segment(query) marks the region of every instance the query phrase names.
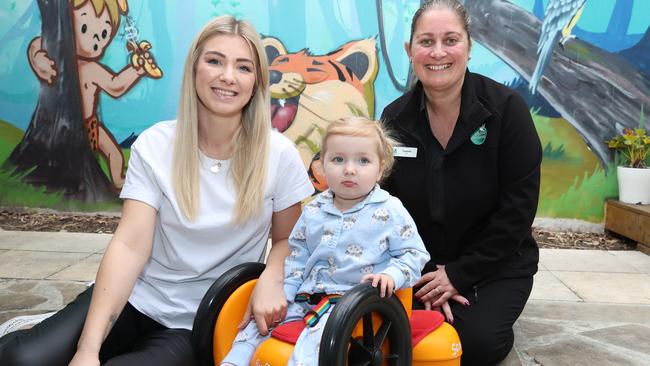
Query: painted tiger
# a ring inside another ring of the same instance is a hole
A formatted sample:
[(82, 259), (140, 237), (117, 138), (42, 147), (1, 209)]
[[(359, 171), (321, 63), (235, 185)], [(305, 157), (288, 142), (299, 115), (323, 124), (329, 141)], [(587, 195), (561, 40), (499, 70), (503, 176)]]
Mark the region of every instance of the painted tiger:
[(288, 53), (281, 41), (273, 37), (268, 37), (263, 40), (269, 63), (272, 118), (272, 126), (296, 143), (306, 167), (319, 151), (322, 134), (328, 123), (346, 116), (363, 116), (374, 119), (374, 82), (377, 76), (378, 64), (376, 45), (374, 38), (351, 41), (337, 49), (324, 55), (312, 55), (307, 48), (294, 53)]

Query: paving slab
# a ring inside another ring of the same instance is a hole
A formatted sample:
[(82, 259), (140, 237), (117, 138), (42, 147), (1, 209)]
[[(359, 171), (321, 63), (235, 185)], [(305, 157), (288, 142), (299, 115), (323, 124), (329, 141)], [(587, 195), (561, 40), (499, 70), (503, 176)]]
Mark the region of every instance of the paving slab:
[(89, 254), (85, 253), (53, 252), (33, 251), (11, 250), (0, 254), (0, 278), (44, 279), (76, 263), (89, 256)]
[(534, 278), (533, 288), (530, 297), (533, 300), (546, 300), (569, 301), (574, 301), (578, 302), (583, 301), (580, 297), (564, 284), (552, 273), (548, 271), (539, 271)]
[[(650, 365), (650, 256), (632, 251), (613, 251), (541, 249), (541, 261), (529, 302), (514, 327), (515, 341), (514, 348), (499, 366), (579, 365)], [(87, 288), (87, 283), (94, 279), (103, 252), (110, 239), (111, 234), (45, 233), (33, 233), (0, 231), (0, 323), (17, 316), (37, 314), (58, 310)]]
[(38, 280), (26, 280), (17, 279), (13, 280), (0, 280), (0, 292), (11, 294), (17, 297), (27, 293), (32, 294), (41, 294), (47, 297), (48, 301), (42, 304), (41, 309), (50, 311), (59, 309), (73, 300), (80, 293), (88, 287), (88, 282), (72, 281), (60, 281), (48, 280), (44, 281)]
[(530, 340), (541, 337), (546, 337), (561, 333), (564, 331), (564, 327), (560, 325), (529, 319), (523, 318), (518, 320), (519, 337), (523, 337)]
[(640, 352), (650, 356), (650, 327), (632, 324), (606, 328), (579, 333), (582, 335), (602, 342), (611, 344), (637, 352)]
[(95, 279), (103, 254), (92, 254), (92, 255), (82, 260), (78, 263), (72, 265), (48, 277), (47, 279), (60, 280), (85, 281), (92, 281)]
[(565, 366), (575, 366), (579, 365), (592, 366), (596, 365), (601, 366), (640, 366), (647, 365), (644, 360), (627, 358), (620, 354), (595, 344), (578, 339), (573, 339), (569, 340), (565, 340), (545, 346), (535, 347), (527, 350), (526, 352), (533, 357), (535, 362), (542, 365)]
[(585, 272), (562, 272), (558, 271), (553, 274), (582, 299), (587, 302), (602, 303), (646, 304), (650, 303), (650, 275), (639, 273), (607, 273)]
[(87, 282), (61, 281), (27, 280), (15, 279), (0, 279), (0, 324), (8, 320), (17, 316), (39, 314), (59, 310), (66, 304), (72, 301), (76, 296), (87, 288)]
[(39, 251), (66, 252), (75, 252), (94, 253), (103, 251), (113, 234), (72, 233), (64, 232), (28, 232), (6, 231), (0, 231), (0, 249), (28, 250)]
[[(562, 325), (572, 323), (584, 323), (586, 324), (603, 322), (612, 325), (620, 325), (629, 323), (638, 324), (650, 327), (650, 305), (646, 304), (641, 305), (627, 304), (587, 303), (580, 303), (556, 301), (549, 301), (531, 300), (527, 304), (520, 318), (529, 319), (546, 320), (550, 323)], [(592, 330), (588, 328), (580, 331)]]
[(551, 249), (540, 251), (540, 262), (544, 265), (547, 270), (554, 271), (598, 272), (627, 273), (642, 273), (641, 271), (630, 264), (625, 259), (620, 256), (615, 255), (608, 251), (596, 250)]
[(639, 251), (610, 251), (610, 253), (615, 256), (619, 259), (627, 263), (636, 269), (641, 273), (650, 274), (650, 256), (643, 253)]
[(37, 306), (48, 301), (48, 298), (40, 294), (25, 293), (21, 293), (18, 297), (15, 293), (4, 292), (0, 294), (0, 312), (4, 311), (20, 309), (29, 309)]

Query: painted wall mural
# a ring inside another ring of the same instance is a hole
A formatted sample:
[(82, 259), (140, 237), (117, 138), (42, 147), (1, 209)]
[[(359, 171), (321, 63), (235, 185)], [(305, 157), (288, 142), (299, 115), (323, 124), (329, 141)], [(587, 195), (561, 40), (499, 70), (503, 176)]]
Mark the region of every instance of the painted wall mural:
[[(385, 106), (407, 89), (413, 78), (404, 49), (410, 30), (410, 19), (421, 0), (195, 0), (188, 2), (169, 0), (0, 0), (0, 206), (52, 207), (62, 209), (98, 210), (119, 208), (117, 193), (121, 187), (132, 142), (143, 130), (157, 121), (175, 118), (183, 61), (194, 34), (214, 15), (230, 14), (250, 20), (262, 34), (270, 67), (273, 126), (295, 142), (317, 189), (326, 188), (319, 171), (319, 139), (328, 122), (349, 114), (377, 118)], [(527, 100), (543, 144), (542, 191), (538, 216), (602, 221), (604, 199), (617, 195), (613, 158), (603, 141), (626, 127), (635, 127), (645, 120), (650, 100), (650, 2), (642, 0), (572, 0), (567, 7), (559, 7), (560, 0), (464, 0), (472, 19), (473, 46), (469, 68), (515, 88)]]

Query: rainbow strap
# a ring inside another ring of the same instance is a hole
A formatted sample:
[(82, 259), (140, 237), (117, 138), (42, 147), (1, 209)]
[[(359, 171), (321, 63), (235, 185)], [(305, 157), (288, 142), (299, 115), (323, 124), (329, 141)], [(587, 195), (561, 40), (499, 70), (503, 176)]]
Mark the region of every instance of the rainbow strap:
[(320, 319), (322, 315), (326, 313), (329, 308), (331, 307), (331, 303), (329, 297), (324, 296), (319, 303), (314, 306), (314, 308), (305, 315), (303, 319), (304, 322), (307, 326), (312, 327), (316, 325)]
[[(322, 316), (330, 309), (331, 305), (336, 303), (342, 295), (326, 295), (304, 316), (303, 321), (307, 326), (312, 327), (316, 325), (319, 321)], [(306, 301), (307, 296), (301, 294), (295, 297), (297, 301)]]

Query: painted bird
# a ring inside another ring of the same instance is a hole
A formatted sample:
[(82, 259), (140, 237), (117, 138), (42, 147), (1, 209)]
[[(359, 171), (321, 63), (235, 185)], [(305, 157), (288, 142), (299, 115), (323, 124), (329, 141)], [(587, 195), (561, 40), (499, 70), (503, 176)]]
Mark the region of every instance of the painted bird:
[(556, 44), (560, 43), (561, 47), (571, 36), (571, 31), (578, 21), (584, 9), (586, 0), (549, 0), (545, 12), (545, 16), (542, 24), (542, 28), (538, 42), (538, 46), (537, 53), (538, 57), (537, 64), (529, 83), (529, 88), (531, 93), (535, 94), (537, 86), (546, 67), (550, 61)]

